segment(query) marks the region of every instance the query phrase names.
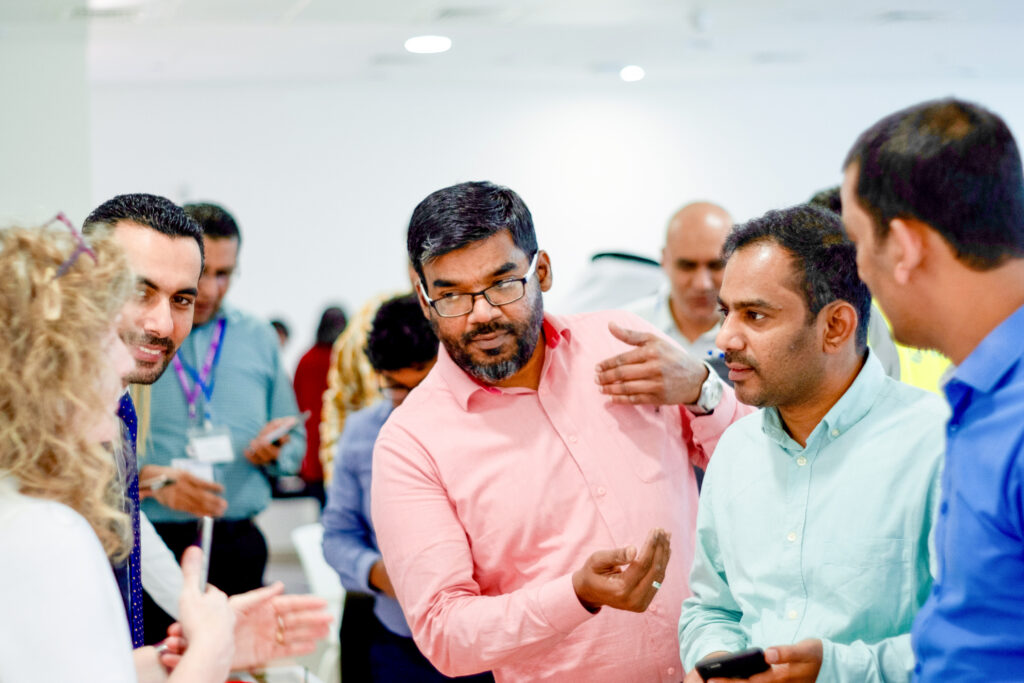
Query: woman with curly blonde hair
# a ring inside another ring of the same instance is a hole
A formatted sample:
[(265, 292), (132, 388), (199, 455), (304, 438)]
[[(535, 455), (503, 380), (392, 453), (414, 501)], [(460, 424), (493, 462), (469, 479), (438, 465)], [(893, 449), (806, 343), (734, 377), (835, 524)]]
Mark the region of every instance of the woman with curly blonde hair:
[(126, 557), (131, 541), (114, 459), (102, 442), (118, 442), (119, 426), (115, 413), (122, 387), (120, 376), (130, 368), (131, 358), (116, 332), (117, 314), (132, 291), (133, 279), (123, 255), (110, 238), (101, 235), (89, 246), (61, 215), (66, 226), (31, 229), (11, 228), (0, 230), (0, 558), (0, 680), (224, 681), (231, 660), (233, 615), (220, 591), (199, 592), (200, 553), (194, 551), (185, 557), (186, 588), (181, 600), (182, 620), (189, 647), (169, 679), (154, 647), (132, 651), (122, 603), (109, 563)]

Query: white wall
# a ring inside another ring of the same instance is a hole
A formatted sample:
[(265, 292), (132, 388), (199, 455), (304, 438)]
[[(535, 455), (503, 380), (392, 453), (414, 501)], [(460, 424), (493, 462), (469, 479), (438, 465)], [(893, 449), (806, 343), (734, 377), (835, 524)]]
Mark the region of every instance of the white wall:
[(58, 210), (64, 210), (78, 225), (85, 216), (91, 202), (89, 145), (90, 140), (85, 25), (0, 24), (0, 92), (4, 95), (0, 108), (0, 226), (13, 223), (32, 224), (51, 218)]
[(352, 310), (373, 293), (405, 286), (404, 231), (413, 206), (432, 190), (463, 180), (490, 179), (518, 190), (532, 210), (541, 244), (552, 254), (556, 279), (552, 308), (594, 251), (617, 248), (656, 256), (666, 218), (682, 203), (699, 197), (719, 201), (741, 219), (804, 200), (817, 190), (839, 182), (841, 161), (857, 134), (885, 113), (924, 99), (951, 94), (974, 99), (1001, 113), (1018, 132), (1024, 132), (1024, 90), (1021, 83), (969, 81), (924, 83), (697, 83), (685, 88), (658, 88), (645, 82), (588, 90), (468, 85), (415, 86), (368, 83), (193, 85), (95, 85), (92, 92), (93, 196), (95, 203), (121, 192), (150, 191), (181, 200), (211, 199), (227, 205), (239, 219), (244, 233), (240, 275), (230, 296), (237, 304), (268, 316), (282, 313), (293, 325), (290, 363), (311, 340), (321, 307), (339, 299)]

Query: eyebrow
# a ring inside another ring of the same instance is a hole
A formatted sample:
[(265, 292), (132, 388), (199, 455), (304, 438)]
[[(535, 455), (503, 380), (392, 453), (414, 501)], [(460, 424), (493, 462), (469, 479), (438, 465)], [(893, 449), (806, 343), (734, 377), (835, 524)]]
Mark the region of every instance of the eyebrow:
[[(515, 263), (510, 261), (505, 263), (491, 273), (489, 277), (493, 279), (509, 273), (519, 266)], [(458, 283), (442, 279), (435, 279), (432, 284), (436, 288), (454, 287), (458, 285)]]
[[(152, 281), (144, 277), (137, 277), (137, 283), (146, 286), (147, 288), (159, 291), (160, 287)], [(197, 296), (199, 290), (195, 287), (181, 289), (175, 292), (176, 295), (185, 294)]]
[(718, 301), (719, 306), (736, 310), (754, 308), (760, 308), (772, 310), (781, 310), (781, 307), (774, 305), (763, 299), (739, 300), (732, 306), (728, 306), (719, 296)]

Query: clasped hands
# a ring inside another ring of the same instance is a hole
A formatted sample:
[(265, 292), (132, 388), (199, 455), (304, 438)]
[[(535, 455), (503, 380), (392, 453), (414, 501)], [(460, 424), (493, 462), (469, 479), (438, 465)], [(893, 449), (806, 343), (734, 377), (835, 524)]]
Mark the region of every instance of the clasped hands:
[(650, 531), (644, 545), (639, 552), (634, 546), (597, 551), (588, 558), (583, 567), (575, 572), (572, 577), (573, 586), (580, 602), (589, 612), (596, 613), (603, 606), (635, 612), (644, 612), (655, 596), (663, 580), (671, 553), (670, 544), (670, 534), (659, 528)]

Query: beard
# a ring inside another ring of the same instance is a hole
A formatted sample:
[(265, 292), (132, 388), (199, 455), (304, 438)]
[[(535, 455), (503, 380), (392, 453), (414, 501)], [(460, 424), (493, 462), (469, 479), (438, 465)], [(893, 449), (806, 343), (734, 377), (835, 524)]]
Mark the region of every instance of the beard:
[(165, 352), (162, 358), (156, 358), (151, 362), (141, 361), (133, 357), (133, 368), (122, 380), (127, 383), (148, 385), (156, 382), (166, 369), (172, 358), (176, 349), (171, 339), (167, 338), (161, 338), (133, 332), (126, 332), (121, 334), (122, 339), (129, 348), (140, 345), (164, 347)]
[[(525, 322), (492, 322), (479, 325), (462, 335), (455, 337), (442, 335), (436, 321), (431, 317), (431, 324), (436, 334), (455, 364), (472, 377), (487, 384), (493, 384), (510, 378), (523, 368), (532, 356), (540, 339), (543, 320), (543, 309), (538, 292), (531, 302), (530, 316)], [(508, 333), (513, 339), (513, 349), (506, 353), (501, 347), (482, 351), (485, 355), (494, 359), (481, 361), (473, 358), (469, 346), (476, 337), (496, 333)]]

